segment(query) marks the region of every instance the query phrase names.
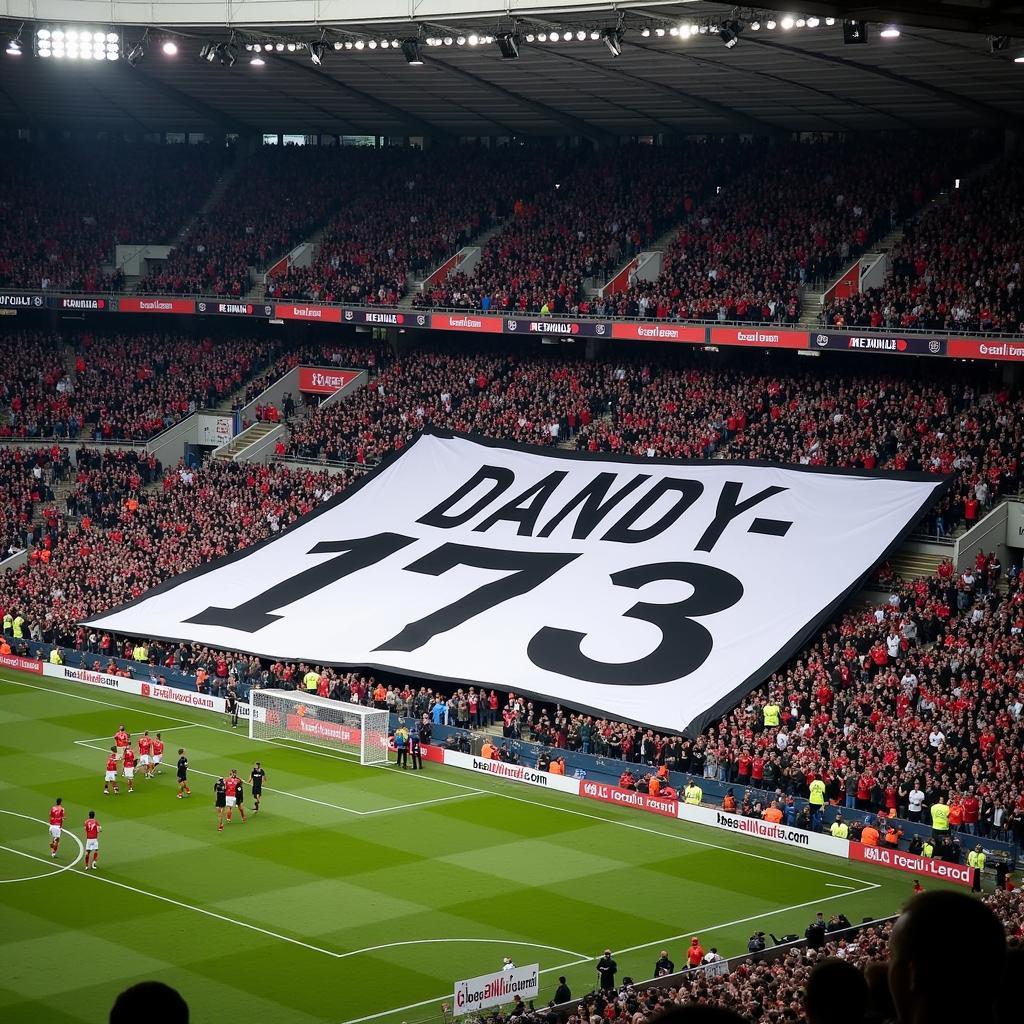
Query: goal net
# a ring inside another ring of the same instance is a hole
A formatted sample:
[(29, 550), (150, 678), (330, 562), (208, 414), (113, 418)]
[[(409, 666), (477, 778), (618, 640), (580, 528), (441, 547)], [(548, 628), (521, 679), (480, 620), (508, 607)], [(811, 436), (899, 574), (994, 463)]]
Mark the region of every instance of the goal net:
[(345, 703), (297, 691), (253, 688), (250, 695), (249, 736), (258, 739), (293, 739), (334, 750), (358, 758), (361, 764), (387, 763), (389, 716), (388, 711)]

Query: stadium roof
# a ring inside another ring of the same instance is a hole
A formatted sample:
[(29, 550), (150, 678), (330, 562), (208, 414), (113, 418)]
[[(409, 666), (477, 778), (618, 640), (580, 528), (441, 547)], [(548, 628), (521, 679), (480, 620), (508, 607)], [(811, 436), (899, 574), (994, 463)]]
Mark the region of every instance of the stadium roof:
[[(897, 0), (888, 4), (766, 2), (753, 9), (705, 1), (619, 5), (624, 32), (617, 58), (597, 34), (616, 27), (619, 14), (608, 4), (568, 3), (500, 18), (495, 13), (451, 15), (416, 21), (344, 20), (321, 24), (234, 24), (237, 60), (231, 68), (199, 57), (201, 46), (230, 40), (224, 24), (124, 25), (125, 52), (150, 29), (141, 62), (71, 62), (33, 57), (31, 35), (42, 22), (24, 22), (22, 57), (0, 56), (0, 123), (134, 131), (168, 130), (413, 135), (580, 135), (596, 139), (633, 134), (937, 129), (957, 125), (1013, 125), (1024, 117), (1024, 62), (1024, 3), (1002, 0)], [(458, 46), (457, 38), (518, 32), (520, 58), (503, 60), (495, 42)], [(870, 19), (865, 45), (844, 44), (842, 15)], [(411, 66), (389, 42), (419, 36), (423, 66)], [(0, 13), (37, 12), (68, 5), (3, 0)], [(816, 27), (781, 28), (786, 11), (822, 19)], [(262, 53), (263, 66), (250, 66), (245, 43), (287, 47)], [(742, 30), (730, 48), (716, 30), (736, 18)], [(320, 39), (322, 29), (327, 50), (319, 67), (312, 63), (307, 45)], [(898, 38), (881, 38), (880, 29), (891, 22), (902, 30)], [(171, 59), (160, 48), (171, 37), (180, 51)], [(693, 25), (705, 29), (689, 38), (671, 32)], [(5, 19), (2, 27), (14, 36), (22, 21)], [(452, 45), (426, 45), (434, 37), (452, 37)], [(554, 29), (561, 37), (557, 43), (539, 41)], [(381, 10), (357, 1), (344, 8)], [(225, 5), (196, 3), (192, 9)]]

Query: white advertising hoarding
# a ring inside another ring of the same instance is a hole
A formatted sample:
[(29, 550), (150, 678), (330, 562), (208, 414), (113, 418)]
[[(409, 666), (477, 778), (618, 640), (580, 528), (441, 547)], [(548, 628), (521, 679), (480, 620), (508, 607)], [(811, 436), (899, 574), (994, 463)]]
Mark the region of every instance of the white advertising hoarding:
[(456, 1017), (480, 1010), (512, 1002), (515, 995), (519, 995), (524, 1001), (536, 998), (539, 993), (540, 970), (539, 963), (523, 967), (515, 967), (455, 983), (452, 1011)]

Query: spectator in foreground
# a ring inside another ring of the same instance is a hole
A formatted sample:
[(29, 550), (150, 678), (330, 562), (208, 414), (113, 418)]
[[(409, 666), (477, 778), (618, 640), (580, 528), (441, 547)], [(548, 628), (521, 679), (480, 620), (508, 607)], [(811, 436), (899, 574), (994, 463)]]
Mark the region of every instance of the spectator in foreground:
[(864, 1021), (868, 999), (868, 987), (863, 972), (841, 958), (828, 958), (817, 963), (811, 972), (805, 989), (804, 1006), (808, 1024), (860, 1024)]
[(155, 1024), (189, 1024), (189, 1008), (182, 996), (172, 987), (157, 981), (147, 981), (132, 986), (122, 992), (115, 1001), (109, 1015), (109, 1024), (134, 1024), (141, 1019)]
[[(996, 999), (1003, 980), (1007, 946), (1003, 927), (990, 908), (962, 893), (936, 890), (916, 896), (895, 924), (890, 940), (889, 985), (900, 1024), (930, 1024), (963, 1017), (979, 1024), (988, 1024), (996, 1019)], [(970, 980), (969, 984), (950, 983), (949, 970), (954, 960), (959, 977)]]

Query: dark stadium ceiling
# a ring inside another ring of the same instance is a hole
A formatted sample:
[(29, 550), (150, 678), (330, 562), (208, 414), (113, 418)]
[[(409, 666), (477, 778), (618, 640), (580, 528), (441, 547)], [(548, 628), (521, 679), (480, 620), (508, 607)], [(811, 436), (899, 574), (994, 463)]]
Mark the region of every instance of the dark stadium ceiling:
[[(228, 29), (149, 26), (145, 57), (134, 68), (126, 62), (57, 61), (32, 56), (33, 23), (24, 23), (22, 56), (0, 55), (0, 124), (146, 132), (163, 130), (418, 135), (579, 135), (597, 139), (629, 134), (941, 129), (950, 125), (1017, 125), (1024, 117), (1024, 55), (1024, 3), (995, 0), (918, 0), (883, 4), (766, 2), (753, 8), (699, 1), (630, 6), (622, 11), (624, 33), (618, 58), (588, 33), (616, 26), (616, 13), (608, 5), (531, 17), (519, 25), (490, 16), (444, 21), (325, 26), (327, 47), (321, 66), (314, 66), (306, 49), (263, 52), (264, 66), (251, 66), (245, 43), (315, 43), (318, 27), (235, 25), (238, 58), (233, 68), (199, 59), (202, 45), (229, 39)], [(520, 37), (520, 59), (502, 60), (496, 44), (422, 46), (423, 66), (409, 66), (398, 49), (369, 49), (369, 39), (496, 34), (515, 29)], [(683, 39), (669, 32), (682, 24), (721, 25), (738, 16), (744, 27), (737, 44), (729, 49), (714, 30)], [(871, 21), (865, 45), (844, 45), (842, 16)], [(780, 22), (784, 14), (822, 19), (818, 27), (766, 30), (768, 16)], [(573, 33), (572, 40), (541, 43), (536, 36), (553, 28)], [(123, 26), (124, 49), (129, 50), (148, 26)], [(160, 46), (168, 37), (178, 40), (178, 55), (166, 57)], [(900, 26), (900, 38), (881, 39), (884, 24)], [(18, 31), (21, 22), (3, 21), (7, 37)], [(344, 49), (344, 43), (362, 40), (363, 49)], [(825, 26), (826, 15), (839, 18), (833, 27)]]

